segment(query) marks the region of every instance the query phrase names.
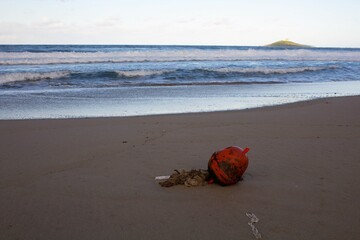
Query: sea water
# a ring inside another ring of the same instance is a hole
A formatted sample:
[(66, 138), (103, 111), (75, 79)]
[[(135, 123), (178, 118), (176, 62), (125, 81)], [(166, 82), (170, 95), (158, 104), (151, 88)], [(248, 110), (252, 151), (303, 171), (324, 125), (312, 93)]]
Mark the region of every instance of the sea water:
[(221, 46), (154, 46), (100, 45), (0, 45), (0, 119), (61, 118), (150, 115), (159, 114), (214, 111), (242, 109), (273, 105), (325, 97), (360, 95), (360, 49), (324, 48), (284, 48)]

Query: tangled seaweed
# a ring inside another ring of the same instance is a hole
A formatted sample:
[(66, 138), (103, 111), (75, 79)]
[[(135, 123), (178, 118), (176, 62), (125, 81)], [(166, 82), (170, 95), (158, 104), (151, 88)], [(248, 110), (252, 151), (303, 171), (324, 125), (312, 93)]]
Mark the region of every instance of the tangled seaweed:
[(164, 181), (158, 183), (163, 187), (171, 187), (177, 185), (184, 185), (188, 187), (198, 186), (202, 186), (206, 185), (206, 183), (209, 177), (209, 172), (206, 170), (201, 169), (197, 170), (192, 170), (188, 171), (182, 170), (180, 173), (179, 171), (175, 169), (173, 174), (168, 179)]

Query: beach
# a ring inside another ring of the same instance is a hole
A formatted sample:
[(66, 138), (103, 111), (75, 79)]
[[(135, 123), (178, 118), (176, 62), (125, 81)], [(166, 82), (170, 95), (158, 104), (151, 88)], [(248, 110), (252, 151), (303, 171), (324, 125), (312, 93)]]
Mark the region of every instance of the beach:
[[(255, 224), (264, 239), (359, 239), (360, 212), (358, 205), (360, 194), (360, 124), (360, 96), (350, 97), (327, 98), (275, 106), (235, 111), (128, 117), (41, 120), (0, 120), (0, 239), (255, 239), (248, 224), (247, 211), (253, 213), (261, 220)], [(157, 176), (169, 175), (176, 169), (206, 169), (208, 160), (213, 152), (232, 145), (249, 148), (249, 166), (241, 182), (233, 186), (223, 187), (215, 184), (199, 187), (176, 186), (164, 189), (153, 179)]]

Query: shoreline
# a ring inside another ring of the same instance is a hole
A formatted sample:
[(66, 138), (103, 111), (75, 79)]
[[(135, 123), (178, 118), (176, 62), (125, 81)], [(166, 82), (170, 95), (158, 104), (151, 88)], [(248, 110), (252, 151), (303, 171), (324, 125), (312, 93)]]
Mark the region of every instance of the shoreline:
[(360, 95), (350, 95), (348, 96), (341, 96), (321, 97), (312, 99), (302, 100), (294, 102), (283, 103), (279, 104), (270, 105), (255, 107), (242, 109), (220, 110), (211, 111), (197, 112), (170, 113), (165, 113), (145, 115), (118, 116), (114, 116), (84, 117), (80, 117), (58, 118), (39, 118), (17, 119), (0, 119), (0, 123), (7, 121), (42, 121), (55, 120), (53, 121), (60, 120), (73, 120), (106, 119), (119, 119), (117, 118), (124, 119), (140, 118), (155, 117), (162, 117), (182, 115), (192, 115), (213, 114), (230, 113), (254, 111), (271, 108), (291, 107), (291, 105), (301, 105), (309, 103), (315, 103), (323, 100), (325, 101), (333, 99), (342, 98), (353, 98), (360, 97)]
[[(212, 112), (123, 117), (26, 120), (0, 120), (0, 205), (0, 235), (7, 239), (202, 239), (255, 239), (248, 224), (247, 212), (253, 212), (260, 220), (256, 225), (264, 239), (357, 239), (359, 233), (360, 211), (357, 207), (360, 196), (359, 156), (360, 152), (360, 96), (324, 98), (293, 103), (242, 110)], [(244, 175), (244, 180), (233, 186), (223, 187), (217, 185), (189, 188), (182, 186), (162, 188), (154, 180), (154, 176), (169, 175), (175, 169), (205, 168), (212, 153), (230, 145), (249, 147), (249, 167)]]
[(110, 89), (96, 89), (77, 92), (66, 92), (59, 93), (53, 92), (33, 94), (29, 93), (9, 95), (0, 95), (0, 119), (61, 119), (111, 117), (142, 116), (207, 112), (230, 111), (236, 111), (244, 109), (278, 105), (321, 98), (359, 95), (360, 81), (351, 81), (347, 82), (309, 83), (286, 84), (274, 86), (273, 84), (267, 85), (227, 86), (185, 87), (155, 88), (140, 88), (124, 89), (120, 88)]

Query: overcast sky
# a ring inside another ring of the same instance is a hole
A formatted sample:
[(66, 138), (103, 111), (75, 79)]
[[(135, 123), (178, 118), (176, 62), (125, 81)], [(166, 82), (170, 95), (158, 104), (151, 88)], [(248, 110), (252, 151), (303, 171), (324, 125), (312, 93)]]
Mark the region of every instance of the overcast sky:
[(147, 0), (0, 0), (0, 43), (5, 44), (103, 44), (164, 44), (199, 45), (243, 45), (252, 46), (263, 45), (286, 38), (296, 42), (322, 47), (360, 47), (360, 0)]

